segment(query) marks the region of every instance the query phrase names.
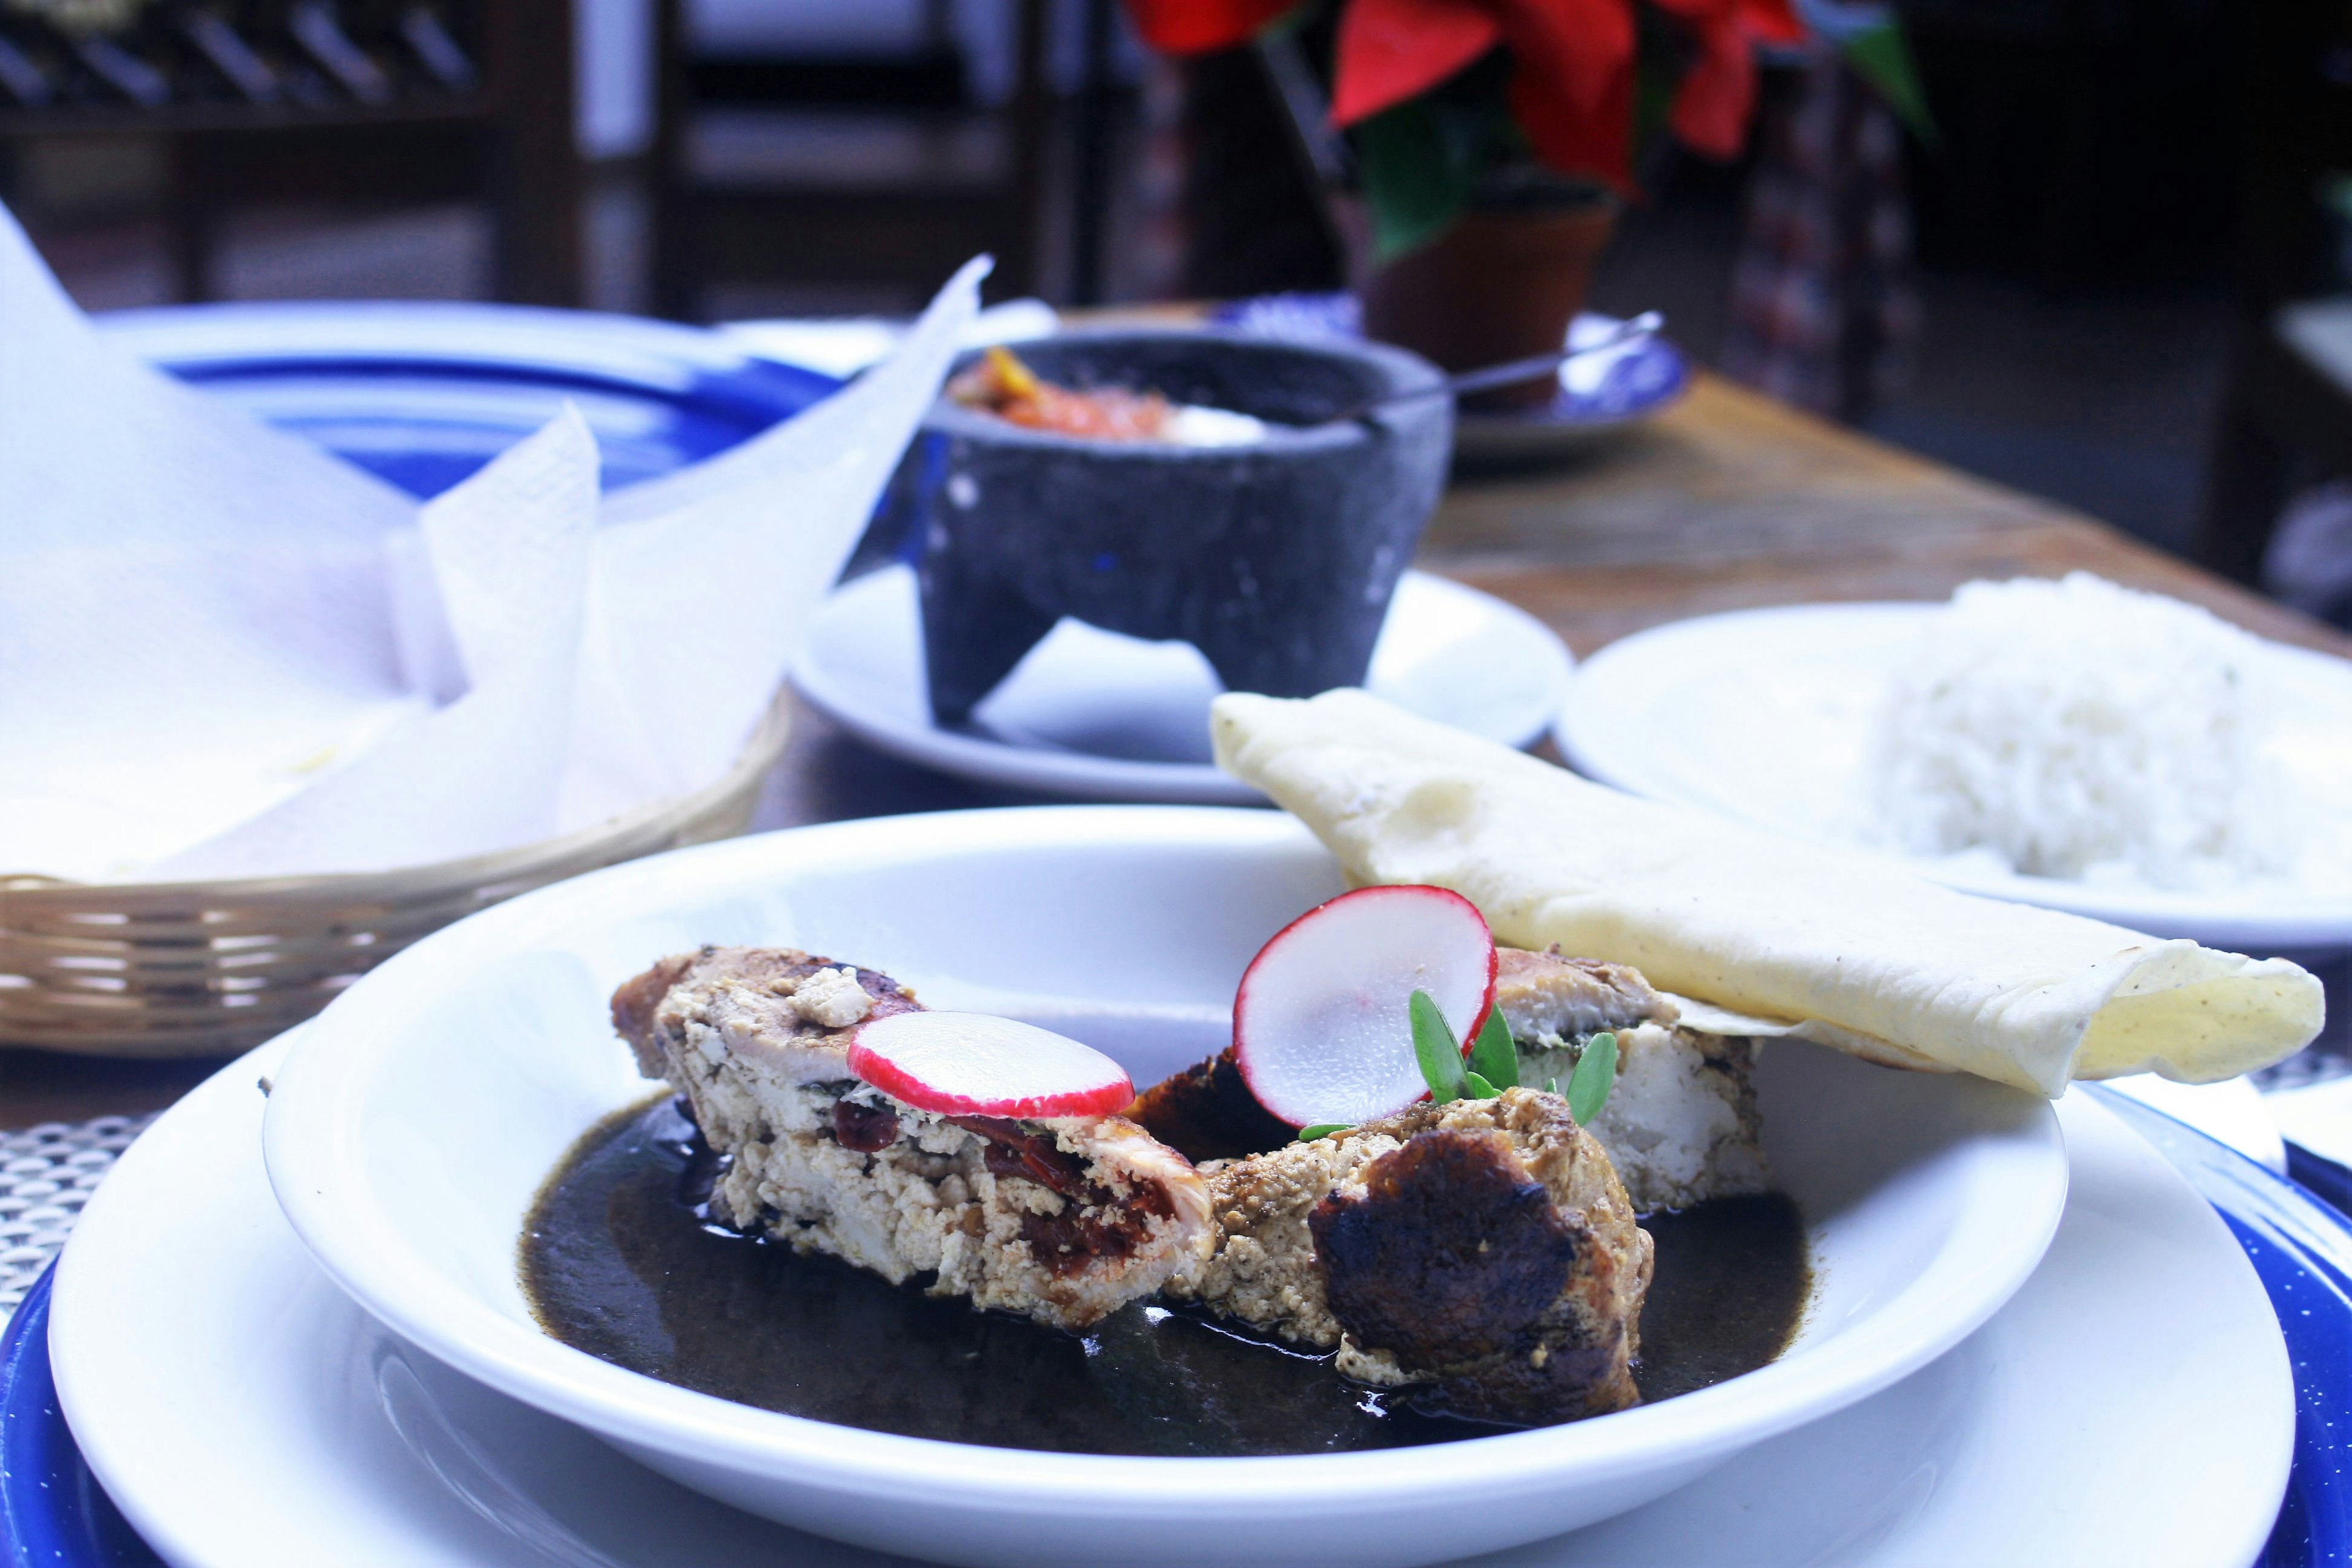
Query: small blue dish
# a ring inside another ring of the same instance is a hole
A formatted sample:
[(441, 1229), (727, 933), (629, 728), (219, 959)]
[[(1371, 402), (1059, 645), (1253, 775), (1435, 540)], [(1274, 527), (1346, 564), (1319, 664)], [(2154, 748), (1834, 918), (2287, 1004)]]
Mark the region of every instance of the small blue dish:
[(423, 500), (442, 492), (547, 422), (568, 398), (577, 405), (598, 439), (607, 491), (676, 470), (730, 447), (792, 416), (839, 388), (834, 376), (752, 356), (715, 332), (631, 317), (506, 306), (386, 301), (236, 303), (114, 312), (96, 319), (101, 330), (131, 352), (273, 425), (304, 436)]
[[(1543, 461), (1582, 451), (1594, 441), (1653, 416), (1676, 402), (1688, 388), (1691, 374), (1687, 359), (1664, 335), (1652, 335), (1613, 351), (1597, 375), (1570, 377), (1549, 405), (1523, 411), (1464, 411), (1455, 420), (1454, 448), (1457, 462), (1478, 465)], [(1296, 292), (1255, 297), (1230, 302), (1212, 313), (1212, 322), (1252, 336), (1298, 342), (1361, 336), (1361, 302), (1350, 292)], [(1621, 324), (1613, 318), (1587, 312), (1571, 326), (1570, 343), (1597, 339)]]

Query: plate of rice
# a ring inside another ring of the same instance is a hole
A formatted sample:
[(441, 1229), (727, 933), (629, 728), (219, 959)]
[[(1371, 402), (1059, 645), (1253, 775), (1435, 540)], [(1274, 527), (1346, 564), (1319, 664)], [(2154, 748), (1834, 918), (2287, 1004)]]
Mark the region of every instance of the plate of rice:
[(1580, 666), (1554, 736), (1578, 771), (1615, 786), (1817, 840), (1878, 848), (1950, 885), (2242, 951), (2352, 945), (2352, 662), (2259, 638), (2196, 606), (2076, 573), (2063, 578), (1969, 583), (1946, 604), (1817, 605), (1736, 612), (1670, 624), (1616, 642)]

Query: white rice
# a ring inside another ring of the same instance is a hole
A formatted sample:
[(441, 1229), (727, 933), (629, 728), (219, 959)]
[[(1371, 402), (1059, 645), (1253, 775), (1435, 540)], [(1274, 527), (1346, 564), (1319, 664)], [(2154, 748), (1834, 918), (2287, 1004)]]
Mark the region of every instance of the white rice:
[(1990, 852), (2016, 872), (2056, 878), (2140, 881), (2164, 888), (2215, 888), (2288, 870), (2287, 811), (2257, 762), (2271, 710), (2259, 683), (2259, 642), (2200, 608), (2077, 572), (2063, 579), (1967, 584), (1893, 669), (1869, 739), (1864, 784), (1874, 821), (1865, 836), (1918, 856)]

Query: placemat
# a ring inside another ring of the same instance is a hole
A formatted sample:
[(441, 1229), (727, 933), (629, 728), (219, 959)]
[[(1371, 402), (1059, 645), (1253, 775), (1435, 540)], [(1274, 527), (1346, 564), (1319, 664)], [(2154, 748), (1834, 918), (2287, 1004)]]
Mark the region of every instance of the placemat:
[(65, 1243), (84, 1203), (122, 1152), (159, 1112), (138, 1117), (106, 1116), (78, 1124), (49, 1122), (21, 1131), (0, 1132), (0, 1323), (5, 1323)]

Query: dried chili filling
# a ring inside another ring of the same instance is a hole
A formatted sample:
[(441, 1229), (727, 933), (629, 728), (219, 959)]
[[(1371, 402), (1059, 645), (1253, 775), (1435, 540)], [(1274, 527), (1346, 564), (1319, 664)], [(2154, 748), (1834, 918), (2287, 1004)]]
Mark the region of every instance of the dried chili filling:
[(890, 1146), (899, 1137), (900, 1124), (896, 1113), (887, 1108), (843, 1100), (835, 1102), (830, 1115), (835, 1141), (845, 1147), (864, 1153), (877, 1152)]
[[(1145, 1184), (1126, 1197), (1087, 1177), (1083, 1161), (1060, 1148), (1049, 1132), (1032, 1130), (1013, 1119), (956, 1115), (943, 1120), (982, 1138), (983, 1166), (995, 1177), (1026, 1179), (1062, 1197), (1066, 1206), (1056, 1214), (1028, 1213), (1022, 1215), (1020, 1234), (1038, 1263), (1056, 1274), (1071, 1273), (1093, 1259), (1126, 1258), (1148, 1241), (1153, 1220), (1173, 1217), (1173, 1203), (1159, 1184)], [(832, 1133), (840, 1145), (859, 1152), (876, 1153), (896, 1142), (904, 1130), (898, 1115), (887, 1107), (838, 1099), (830, 1110)]]
[(1003, 1118), (964, 1116), (946, 1118), (951, 1123), (985, 1140), (983, 1158), (987, 1170), (998, 1177), (1019, 1176), (1032, 1180), (1066, 1198), (1081, 1199), (1094, 1187), (1086, 1176), (1079, 1160), (1060, 1149), (1051, 1136), (1024, 1130), (1019, 1122)]
[(1057, 1274), (1068, 1274), (1094, 1258), (1128, 1257), (1149, 1237), (1152, 1219), (1171, 1217), (1174, 1208), (1164, 1189), (1155, 1184), (1145, 1186), (1125, 1199), (1087, 1177), (1081, 1162), (1057, 1146), (1049, 1135), (1029, 1131), (1012, 1120), (959, 1116), (950, 1121), (986, 1140), (982, 1161), (993, 1175), (1034, 1180), (1064, 1198), (1066, 1206), (1058, 1214), (1024, 1213), (1020, 1232), (1034, 1258)]
[(1151, 1219), (1171, 1216), (1173, 1208), (1163, 1188), (1151, 1184), (1122, 1202), (1104, 1188), (1090, 1186), (1089, 1195), (1056, 1215), (1027, 1214), (1022, 1217), (1021, 1233), (1037, 1261), (1055, 1273), (1068, 1273), (1094, 1258), (1128, 1257), (1148, 1239)]

